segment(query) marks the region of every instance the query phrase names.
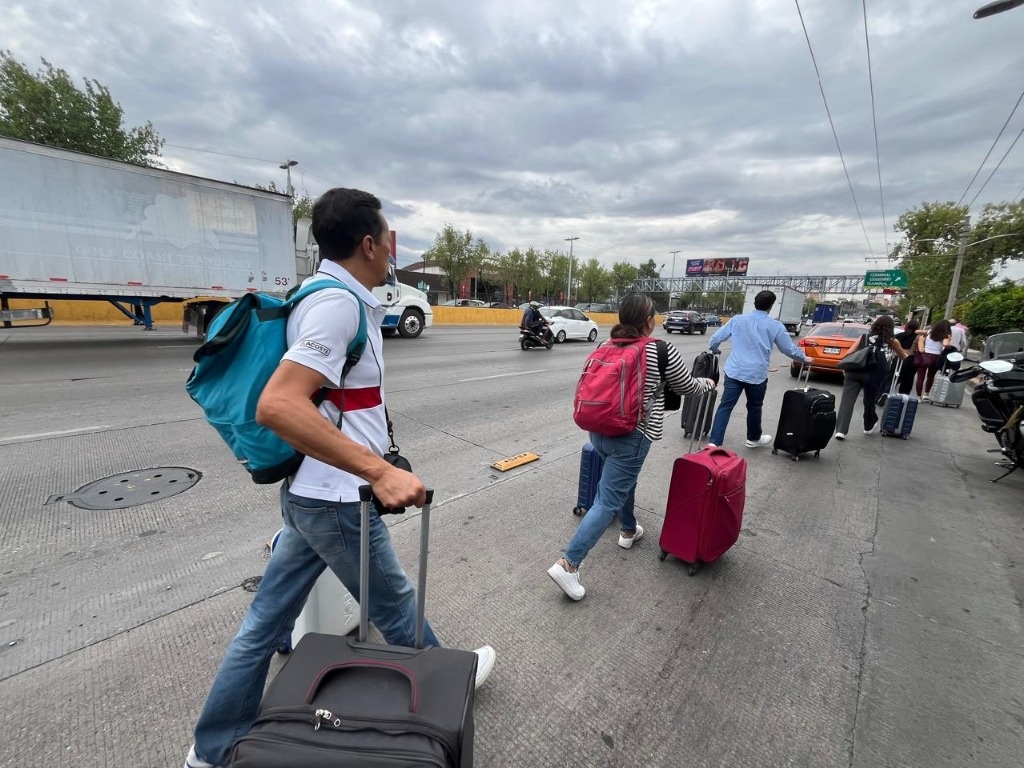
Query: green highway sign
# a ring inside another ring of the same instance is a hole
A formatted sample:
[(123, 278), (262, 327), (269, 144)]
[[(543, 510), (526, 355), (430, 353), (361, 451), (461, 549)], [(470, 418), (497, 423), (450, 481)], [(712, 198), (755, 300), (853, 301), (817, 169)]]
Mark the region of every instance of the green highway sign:
[(895, 269), (890, 270), (872, 271), (865, 272), (864, 285), (867, 288), (877, 287), (878, 288), (904, 288), (908, 286), (907, 277), (903, 270)]

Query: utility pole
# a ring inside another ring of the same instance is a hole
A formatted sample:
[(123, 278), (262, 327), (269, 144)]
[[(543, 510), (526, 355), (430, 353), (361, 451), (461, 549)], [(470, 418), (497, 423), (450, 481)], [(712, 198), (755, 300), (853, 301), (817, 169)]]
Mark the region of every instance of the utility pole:
[(956, 261), (944, 314), (942, 319), (948, 319), (952, 316), (963, 266), (970, 226), (970, 215), (965, 218), (961, 233)]
[(567, 290), (565, 302), (566, 306), (570, 305), (572, 290), (571, 292), (572, 278), (573, 254), (573, 245), (576, 240), (581, 239), (577, 236), (575, 236), (564, 239), (570, 243), (568, 278)]
[[(680, 250), (678, 250), (669, 252), (673, 257), (672, 268), (671, 272), (668, 308), (672, 310), (672, 292), (675, 287), (674, 284), (674, 277), (676, 257)], [(678, 297), (676, 306), (678, 307)]]
[(291, 167), (297, 166), (298, 161), (287, 159), (284, 163), (279, 166), (279, 168), (286, 170), (287, 177), (286, 184), (286, 192), (289, 196), (294, 197), (294, 190), (291, 181)]

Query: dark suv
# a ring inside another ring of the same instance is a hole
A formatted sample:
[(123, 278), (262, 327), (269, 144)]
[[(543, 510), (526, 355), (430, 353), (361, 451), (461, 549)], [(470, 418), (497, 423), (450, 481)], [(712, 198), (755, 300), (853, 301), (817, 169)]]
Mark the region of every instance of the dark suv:
[(676, 332), (692, 334), (698, 332), (702, 335), (706, 333), (707, 328), (707, 324), (703, 316), (699, 313), (693, 311), (673, 310), (666, 315), (663, 324), (663, 329), (668, 333)]

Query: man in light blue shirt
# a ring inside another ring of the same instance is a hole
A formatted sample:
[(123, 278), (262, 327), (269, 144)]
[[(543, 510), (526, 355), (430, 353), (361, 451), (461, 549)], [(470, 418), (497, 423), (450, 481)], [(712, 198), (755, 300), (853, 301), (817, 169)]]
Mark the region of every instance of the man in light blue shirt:
[(717, 354), (722, 341), (732, 338), (732, 351), (724, 366), (725, 379), (722, 400), (716, 412), (709, 438), (709, 447), (722, 446), (728, 421), (742, 391), (746, 393), (746, 446), (754, 449), (772, 442), (772, 436), (762, 433), (762, 407), (766, 392), (769, 364), (773, 345), (786, 355), (801, 363), (809, 363), (808, 358), (794, 342), (783, 324), (768, 315), (776, 300), (776, 296), (771, 290), (762, 290), (754, 298), (755, 309), (751, 314), (735, 316), (724, 325), (710, 338), (709, 349)]

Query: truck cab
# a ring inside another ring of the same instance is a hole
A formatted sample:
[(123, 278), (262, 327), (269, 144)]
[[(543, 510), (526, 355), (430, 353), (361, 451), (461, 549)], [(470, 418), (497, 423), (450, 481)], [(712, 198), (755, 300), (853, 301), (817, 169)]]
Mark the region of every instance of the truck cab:
[(423, 329), (431, 326), (433, 321), (432, 310), (423, 291), (397, 281), (395, 274), (394, 261), (389, 267), (388, 283), (384, 286), (373, 289), (374, 296), (388, 309), (381, 326), (382, 332), (386, 335), (394, 335), (396, 332), (404, 338), (416, 338), (422, 333)]
[[(399, 335), (405, 338), (415, 338), (432, 325), (433, 315), (425, 293), (417, 288), (398, 282), (395, 273), (396, 243), (396, 232), (391, 230), (389, 274), (386, 285), (373, 289), (373, 295), (388, 309), (380, 327), (385, 335)], [(310, 231), (311, 221), (307, 218), (300, 218), (296, 224), (295, 256), (297, 277), (299, 282), (314, 273), (319, 259), (319, 249)]]

